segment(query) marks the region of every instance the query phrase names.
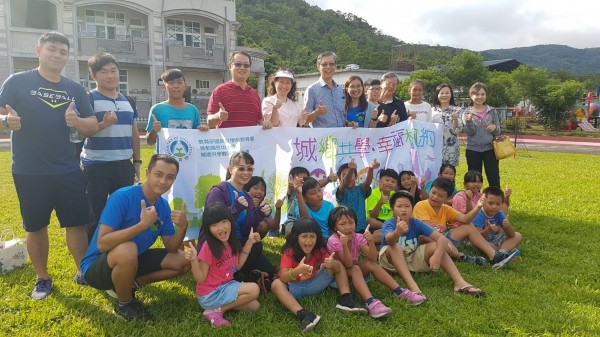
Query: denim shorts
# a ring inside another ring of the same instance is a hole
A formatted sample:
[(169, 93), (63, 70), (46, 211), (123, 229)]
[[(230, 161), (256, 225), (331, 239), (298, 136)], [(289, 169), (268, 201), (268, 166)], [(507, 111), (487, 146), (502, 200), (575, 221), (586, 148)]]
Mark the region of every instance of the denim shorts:
[(218, 287), (214, 290), (208, 294), (203, 296), (197, 296), (197, 299), (200, 305), (203, 309), (210, 309), (217, 308), (222, 306), (233, 302), (237, 299), (241, 283), (234, 280), (232, 280)]
[(494, 235), (494, 236), (491, 241), (487, 241), (499, 248), (500, 247), (501, 247), (505, 240), (506, 241), (508, 239), (508, 235), (505, 233), (501, 233)]
[(464, 243), (463, 241), (459, 241), (455, 240), (451, 237), (451, 233), (452, 233), (454, 229), (452, 229), (450, 230), (443, 235), (457, 248), (461, 248), (462, 247)]
[(319, 293), (329, 286), (335, 283), (335, 277), (327, 272), (325, 268), (321, 268), (316, 274), (316, 275), (309, 279), (304, 281), (294, 282), (289, 282), (287, 283), (289, 291), (296, 300), (306, 296), (314, 295)]

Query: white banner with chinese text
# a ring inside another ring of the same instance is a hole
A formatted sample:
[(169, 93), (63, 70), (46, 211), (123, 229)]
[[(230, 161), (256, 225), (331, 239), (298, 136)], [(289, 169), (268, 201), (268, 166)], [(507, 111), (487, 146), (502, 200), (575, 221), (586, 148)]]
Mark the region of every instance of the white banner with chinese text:
[[(364, 180), (366, 172), (365, 168), (375, 159), (381, 163), (380, 169), (391, 168), (399, 172), (403, 170), (411, 170), (418, 176), (424, 175), (428, 180), (437, 175), (442, 159), (443, 125), (413, 120), (402, 122), (387, 128), (276, 128), (265, 130), (258, 126), (238, 128), (218, 129), (202, 132), (196, 130), (163, 128), (158, 137), (158, 153), (165, 153), (173, 156), (181, 162), (178, 176), (172, 188), (166, 196), (177, 210), (183, 199), (186, 203), (191, 227), (199, 227), (202, 211), (207, 194), (212, 186), (224, 180), (230, 155), (238, 151), (248, 152), (255, 159), (254, 174), (262, 176), (267, 184), (267, 200), (272, 205), (277, 197), (285, 193), (287, 189), (288, 172), (292, 167), (302, 166), (308, 169), (312, 176), (318, 179), (324, 178), (332, 167), (335, 171), (341, 164), (349, 162), (352, 157), (357, 162), (359, 179)], [(325, 198), (335, 203), (335, 198), (331, 193), (334, 187), (330, 183), (325, 190)], [(376, 186), (377, 172), (374, 172), (374, 181)]]

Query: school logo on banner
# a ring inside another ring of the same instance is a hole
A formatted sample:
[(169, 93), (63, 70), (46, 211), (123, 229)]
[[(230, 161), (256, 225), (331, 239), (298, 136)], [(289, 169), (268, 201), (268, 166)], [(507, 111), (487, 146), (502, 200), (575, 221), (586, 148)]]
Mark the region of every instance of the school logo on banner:
[(166, 145), (167, 153), (180, 161), (188, 160), (192, 156), (193, 148), (189, 142), (184, 138), (180, 136), (174, 136), (169, 138), (168, 139)]

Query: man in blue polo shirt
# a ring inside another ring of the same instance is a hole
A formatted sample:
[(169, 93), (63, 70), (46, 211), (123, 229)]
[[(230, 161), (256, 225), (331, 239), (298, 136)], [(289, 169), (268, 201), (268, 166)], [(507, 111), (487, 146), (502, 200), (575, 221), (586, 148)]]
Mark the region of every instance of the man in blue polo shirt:
[(337, 58), (336, 54), (327, 50), (317, 56), (317, 67), (321, 75), (318, 81), (308, 86), (304, 96), (304, 110), (307, 114), (307, 123), (310, 123), (313, 128), (336, 127), (345, 127), (344, 107), (345, 103), (343, 89), (333, 79), (336, 70)]
[(95, 114), (99, 122), (99, 131), (86, 139), (81, 156), (81, 162), (88, 180), (87, 191), (95, 218), (88, 226), (88, 239), (91, 240), (97, 226), (100, 215), (106, 203), (108, 196), (119, 188), (131, 185), (139, 178), (141, 161), (140, 156), (140, 140), (136, 122), (137, 112), (132, 106), (128, 98), (118, 91), (120, 79), (119, 64), (113, 55), (106, 53), (97, 53), (88, 60), (88, 66), (91, 76), (96, 82), (96, 89), (90, 92)]

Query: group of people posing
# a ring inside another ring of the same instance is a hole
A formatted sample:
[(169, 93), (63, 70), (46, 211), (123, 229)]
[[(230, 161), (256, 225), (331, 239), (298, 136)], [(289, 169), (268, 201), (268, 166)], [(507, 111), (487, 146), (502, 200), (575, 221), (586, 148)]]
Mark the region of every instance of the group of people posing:
[[(13, 165), (12, 172), (27, 238), (27, 247), (37, 278), (31, 297), (40, 300), (51, 294), (53, 284), (48, 271), (49, 240), (47, 227), (54, 210), (61, 226), (66, 228), (66, 241), (77, 269), (72, 281), (106, 291), (118, 300), (114, 312), (128, 320), (150, 318), (135, 294), (141, 286), (192, 272), (197, 283), (196, 294), (205, 318), (214, 326), (229, 325), (222, 314), (229, 310), (259, 310), (258, 292), (271, 290), (288, 310), (297, 315), (302, 332), (313, 329), (321, 317), (303, 309), (297, 299), (335, 285), (341, 293), (336, 307), (350, 312), (365, 312), (375, 318), (387, 317), (392, 310), (374, 297), (366, 286), (370, 275), (391, 289), (396, 296), (417, 305), (427, 300), (410, 273), (445, 269), (454, 282), (454, 292), (481, 297), (485, 292), (463, 280), (453, 261), (465, 261), (484, 265), (488, 259), (497, 270), (521, 255), (516, 248), (522, 239), (505, 216), (509, 197), (502, 191), (491, 140), (501, 132), (495, 110), (486, 104), (487, 87), (479, 82), (469, 89), (470, 107), (464, 110), (454, 106), (452, 89), (447, 85), (438, 86), (433, 108), (423, 100), (424, 82), (417, 80), (410, 84), (411, 99), (405, 103), (394, 95), (399, 79), (392, 72), (364, 83), (360, 77), (350, 77), (343, 88), (333, 80), (337, 62), (335, 53), (325, 51), (316, 58), (321, 79), (306, 89), (303, 108), (295, 102), (295, 77), (290, 69), (280, 69), (269, 78), (269, 95), (261, 102), (257, 91), (247, 84), (251, 66), (251, 56), (238, 50), (231, 54), (228, 65), (232, 80), (215, 87), (209, 101), (206, 120), (201, 120), (197, 107), (184, 101), (185, 77), (179, 69), (168, 69), (161, 77), (169, 99), (150, 108), (146, 140), (153, 145), (161, 128), (224, 128), (262, 125), (266, 129), (277, 127), (386, 127), (411, 118), (444, 123), (444, 164), (438, 178), (426, 184), (409, 171), (397, 172), (382, 167), (376, 160), (368, 166), (366, 182), (357, 184), (357, 164), (352, 160), (320, 182), (310, 177), (306, 168), (296, 167), (289, 172), (288, 217), (281, 226), (286, 239), (279, 268), (274, 267), (263, 253), (261, 239), (269, 230), (280, 231), (282, 199), (271, 206), (265, 202), (266, 183), (254, 174), (254, 159), (243, 151), (232, 156), (225, 181), (211, 188), (203, 214), (199, 240), (184, 241), (188, 225), (185, 206), (173, 212), (162, 195), (170, 189), (179, 171), (178, 161), (164, 154), (155, 154), (146, 168), (146, 181), (138, 185), (142, 164), (135, 101), (119, 92), (119, 62), (109, 53), (97, 53), (87, 63), (97, 89), (88, 92), (78, 83), (61, 75), (69, 56), (69, 40), (58, 32), (43, 33), (36, 46), (39, 68), (11, 75), (0, 88), (1, 129), (11, 130)], [(469, 167), (463, 191), (457, 192), (454, 186), (455, 167), (460, 155), (457, 136), (465, 127), (467, 134), (467, 160)], [(335, 192), (337, 206), (323, 199), (323, 186), (337, 181)], [(456, 249), (469, 244), (486, 257), (464, 255)], [(75, 130), (87, 138), (79, 148), (69, 136)], [(483, 162), (490, 187), (481, 192)], [(388, 272), (397, 272), (407, 286), (403, 289)], [(365, 304), (355, 303), (350, 284)], [(164, 248), (150, 248), (160, 235)], [(376, 171), (380, 187), (370, 188)], [(251, 282), (237, 282), (238, 275)]]

